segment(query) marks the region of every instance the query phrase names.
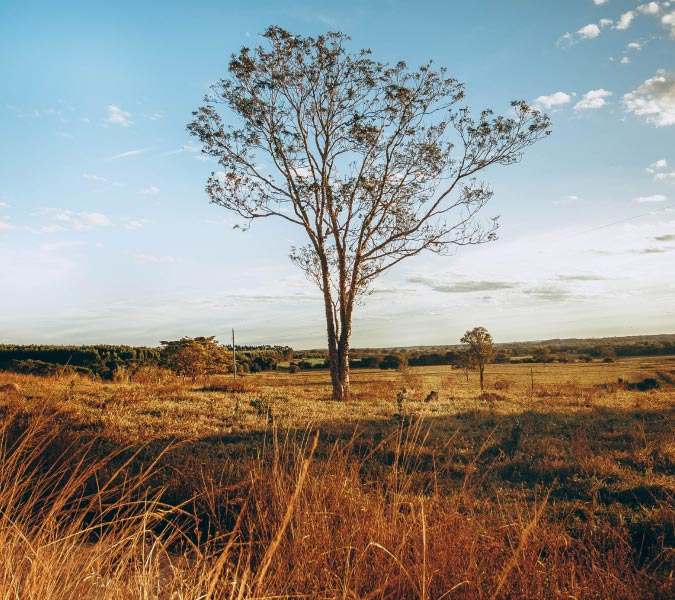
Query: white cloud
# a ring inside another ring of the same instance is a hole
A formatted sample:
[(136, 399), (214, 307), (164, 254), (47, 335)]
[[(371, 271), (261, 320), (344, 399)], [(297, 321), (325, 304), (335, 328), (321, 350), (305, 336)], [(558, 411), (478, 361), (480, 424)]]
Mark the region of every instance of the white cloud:
[(658, 127), (671, 125), (675, 125), (675, 75), (664, 70), (659, 70), (655, 77), (646, 80), (635, 90), (623, 96), (623, 103), (627, 110), (645, 119), (645, 121)]
[(660, 8), (658, 2), (653, 1), (646, 4), (639, 5), (636, 10), (642, 14), (651, 15), (655, 15), (660, 12)]
[(154, 186), (149, 186), (149, 187), (142, 189), (137, 192), (140, 195), (154, 195), (159, 194), (160, 190), (158, 187)]
[(201, 152), (202, 147), (192, 142), (191, 142), (178, 149), (168, 151), (163, 153), (162, 156), (168, 156), (183, 153), (197, 153)]
[(599, 21), (599, 24), (592, 23), (588, 24), (581, 28), (575, 33), (566, 32), (557, 42), (557, 46), (570, 46), (584, 40), (597, 38), (601, 34), (601, 29), (613, 25), (614, 21), (611, 19), (604, 18)]
[(638, 51), (642, 49), (642, 43), (636, 42), (632, 42), (627, 45), (627, 49), (630, 50), (634, 50)]
[(145, 149), (134, 149), (136, 150), (132, 150), (121, 153), (111, 157), (111, 160), (115, 160), (121, 158), (140, 154), (146, 151)]
[(0, 219), (0, 230), (8, 230), (15, 229), (15, 226), (5, 221)]
[(606, 98), (612, 96), (612, 92), (602, 89), (598, 89), (596, 90), (591, 90), (585, 94), (582, 98), (574, 107), (575, 110), (592, 110), (600, 108), (607, 104)]
[(607, 3), (609, 1), (607, 0), (593, 0), (595, 5), (603, 5)]
[(57, 233), (62, 232), (67, 230), (62, 225), (52, 224), (48, 225), (39, 227), (26, 227), (25, 229), (31, 233), (38, 234), (44, 234)]
[(83, 174), (80, 178), (87, 180), (101, 183), (105, 183), (109, 180), (105, 178), (97, 175), (91, 174)]
[(662, 171), (668, 168), (668, 164), (666, 159), (660, 159), (649, 165), (646, 169), (647, 172), (653, 174), (659, 172), (657, 171)]
[(78, 212), (74, 221), (79, 228), (107, 227), (113, 224), (106, 215), (96, 212)]
[(0, 201), (0, 208), (8, 208), (11, 206), (8, 203)]
[(675, 38), (675, 11), (672, 12), (663, 16), (661, 20), (662, 25), (670, 30), (671, 37)]
[(628, 11), (623, 13), (615, 27), (615, 29), (620, 30), (627, 30), (630, 26), (635, 16), (634, 11)]
[(174, 257), (168, 255), (164, 256), (159, 256), (144, 254), (133, 254), (134, 261), (138, 264), (150, 264), (173, 263), (174, 261)]
[(141, 219), (139, 220), (132, 220), (124, 224), (125, 229), (132, 230), (138, 229), (142, 229), (147, 221), (145, 219)]
[(635, 198), (633, 202), (640, 203), (658, 203), (666, 201), (667, 197), (661, 194), (655, 194), (655, 195), (639, 197)]
[(133, 122), (131, 119), (131, 114), (128, 112), (123, 110), (119, 107), (114, 105), (108, 105), (107, 107), (108, 115), (106, 119), (104, 119), (104, 124), (111, 124), (120, 125), (124, 127), (130, 126)]
[(59, 231), (65, 231), (64, 223), (69, 225), (78, 230), (86, 230), (94, 228), (111, 226), (112, 222), (107, 216), (99, 212), (92, 212), (84, 211), (76, 212), (69, 210), (45, 209), (32, 214), (32, 216), (43, 217), (60, 223), (37, 228), (26, 228), (33, 233), (51, 233)]
[(581, 39), (594, 39), (600, 35), (600, 28), (595, 24), (588, 24), (577, 31), (577, 33)]
[(87, 245), (86, 242), (80, 241), (60, 241), (62, 242), (46, 243), (40, 245), (40, 250), (50, 252), (77, 247), (79, 247)]
[(624, 56), (620, 62), (622, 64), (629, 64), (631, 61), (629, 57), (625, 56)]
[(660, 181), (675, 180), (675, 171), (671, 171), (669, 172), (660, 172), (655, 175), (654, 179)]
[(540, 96), (534, 99), (534, 103), (540, 107), (547, 109), (549, 109), (569, 103), (571, 100), (572, 96), (560, 91), (548, 96)]

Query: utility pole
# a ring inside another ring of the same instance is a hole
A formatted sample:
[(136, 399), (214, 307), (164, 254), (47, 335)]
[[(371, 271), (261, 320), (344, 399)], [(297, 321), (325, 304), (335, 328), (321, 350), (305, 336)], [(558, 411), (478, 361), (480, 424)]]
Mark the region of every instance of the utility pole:
[(232, 331), (232, 345), (233, 367), (233, 377), (235, 383), (236, 381), (237, 370), (236, 361), (235, 338), (235, 333), (233, 328)]

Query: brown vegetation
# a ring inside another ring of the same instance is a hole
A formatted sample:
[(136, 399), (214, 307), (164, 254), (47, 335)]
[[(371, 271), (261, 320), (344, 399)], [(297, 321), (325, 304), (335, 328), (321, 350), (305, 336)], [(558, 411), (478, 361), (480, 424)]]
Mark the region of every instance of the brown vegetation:
[[(663, 598), (675, 595), (675, 452), (673, 387), (662, 376), (675, 368), (672, 358), (568, 365), (487, 365), (485, 374), (486, 392), (481, 400), (476, 373), (467, 384), (463, 374), (444, 368), (408, 368), (401, 372), (365, 371), (354, 373), (354, 401), (347, 403), (330, 402), (331, 384), (326, 372), (266, 373), (247, 376), (236, 390), (215, 376), (209, 384), (183, 385), (179, 379), (149, 377), (143, 384), (104, 384), (77, 377), (57, 380), (11, 374), (23, 393), (0, 393), (3, 422), (0, 450), (0, 551), (0, 598), (256, 598), (285, 597), (354, 598)], [(656, 378), (662, 386), (643, 392), (618, 383), (619, 378), (630, 383)], [(398, 407), (395, 396), (404, 386), (408, 390)], [(439, 397), (424, 402), (432, 389)]]

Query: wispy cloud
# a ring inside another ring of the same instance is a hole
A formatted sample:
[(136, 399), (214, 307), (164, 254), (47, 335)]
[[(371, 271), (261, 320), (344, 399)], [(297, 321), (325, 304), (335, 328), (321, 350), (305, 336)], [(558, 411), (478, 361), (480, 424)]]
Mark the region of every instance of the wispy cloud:
[(84, 174), (80, 177), (85, 180), (101, 183), (105, 183), (108, 182), (108, 179), (104, 177), (92, 174)]
[(15, 226), (8, 222), (1, 219), (0, 220), (0, 230), (8, 230), (15, 229)]
[(40, 250), (47, 252), (52, 252), (67, 249), (79, 247), (89, 245), (85, 242), (81, 241), (62, 241), (60, 242), (46, 243), (40, 244)]
[(0, 202), (0, 208), (9, 208), (10, 206), (11, 205), (5, 202), (1, 201)]
[(573, 298), (572, 293), (567, 289), (560, 286), (552, 285), (544, 285), (523, 290), (523, 294), (541, 300), (552, 302), (562, 302), (567, 301)]
[(149, 186), (149, 187), (142, 189), (137, 192), (140, 195), (154, 195), (159, 194), (160, 190), (158, 187), (154, 186)]
[(31, 216), (41, 217), (53, 221), (58, 222), (53, 224), (41, 227), (33, 228), (28, 227), (27, 230), (36, 233), (53, 233), (66, 230), (66, 224), (77, 230), (86, 230), (96, 228), (112, 226), (112, 221), (105, 214), (98, 212), (62, 210), (60, 209), (48, 208), (32, 213)]
[(130, 230), (143, 229), (148, 220), (143, 219), (138, 219), (136, 220), (132, 220), (124, 224), (124, 228)]
[(171, 255), (160, 256), (145, 254), (132, 254), (134, 261), (138, 264), (158, 264), (173, 263), (174, 259)]
[(674, 250), (670, 248), (656, 247), (648, 247), (650, 248), (639, 249), (631, 251), (631, 253), (636, 254), (661, 254)]
[(608, 278), (604, 276), (595, 274), (578, 274), (576, 275), (558, 275), (558, 279), (562, 281), (573, 282), (581, 282), (604, 281), (608, 279)]
[(56, 224), (49, 225), (41, 226), (37, 227), (27, 226), (24, 228), (29, 232), (35, 234), (49, 234), (63, 232), (67, 230), (64, 226)]
[(113, 156), (111, 159), (114, 160), (130, 156), (138, 155), (147, 151), (147, 149), (135, 149), (133, 150), (127, 151)]
[(518, 286), (517, 282), (495, 281), (461, 281), (450, 283), (446, 283), (432, 278), (420, 276), (407, 277), (407, 282), (415, 284), (421, 284), (437, 292), (446, 293), (466, 293), (481, 292), (508, 289), (512, 289)]
[(664, 242), (668, 242), (675, 241), (675, 234), (663, 234), (665, 235), (656, 236), (655, 235), (654, 240)]
[(660, 194), (654, 194), (654, 195), (638, 197), (634, 199), (634, 202), (639, 203), (658, 203), (663, 202), (667, 200), (667, 196)]
[(109, 105), (106, 107), (108, 114), (103, 122), (107, 125), (119, 125), (125, 127), (132, 125), (133, 121), (131, 120), (132, 114), (115, 105)]

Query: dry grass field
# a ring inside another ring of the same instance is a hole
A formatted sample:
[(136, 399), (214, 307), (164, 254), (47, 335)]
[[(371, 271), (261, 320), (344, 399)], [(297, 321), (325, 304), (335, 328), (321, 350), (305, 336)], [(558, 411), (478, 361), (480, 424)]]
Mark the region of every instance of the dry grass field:
[[(463, 598), (672, 598), (675, 588), (675, 358), (663, 357), (602, 362), (535, 365), (488, 365), (484, 395), (478, 388), (477, 375), (440, 367), (407, 368), (401, 371), (353, 371), (353, 401), (332, 403), (327, 372), (268, 372), (239, 378), (236, 388), (225, 376), (192, 383), (170, 378), (115, 384), (68, 377), (56, 380), (0, 373), (0, 385), (18, 385), (0, 393), (3, 421), (0, 448), (0, 598), (155, 598), (160, 599), (235, 598)], [(660, 387), (641, 391), (617, 382), (637, 383), (650, 378)], [(431, 390), (439, 392), (437, 400), (424, 401)], [(407, 390), (399, 403), (396, 393)]]

